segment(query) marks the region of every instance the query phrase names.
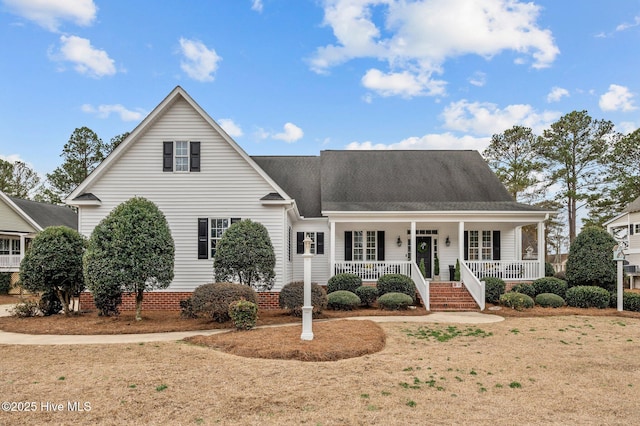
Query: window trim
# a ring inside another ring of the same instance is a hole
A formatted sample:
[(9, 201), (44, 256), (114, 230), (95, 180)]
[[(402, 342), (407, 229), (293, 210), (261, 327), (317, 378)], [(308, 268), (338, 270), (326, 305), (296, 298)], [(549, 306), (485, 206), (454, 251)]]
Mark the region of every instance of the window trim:
[[(310, 251), (311, 254), (318, 255), (324, 255), (324, 231), (297, 231), (296, 236), (296, 255), (304, 254), (304, 250), (303, 241), (308, 234), (312, 241)], [(318, 236), (320, 236), (320, 240), (319, 242)]]
[[(357, 261), (374, 262), (378, 261), (378, 248), (379, 244), (378, 239), (378, 230), (366, 230), (353, 230), (352, 253), (352, 257), (353, 261)], [(360, 243), (362, 246), (358, 248), (357, 245), (356, 236), (359, 232), (361, 240)], [(356, 249), (363, 251), (356, 256)], [(373, 236), (373, 245), (368, 244), (371, 242), (370, 237)], [(361, 258), (357, 258), (361, 256)]]
[[(201, 168), (201, 142), (197, 141), (183, 140), (176, 140), (172, 141), (163, 141), (163, 172), (181, 173), (200, 172)], [(186, 159), (186, 169), (182, 170), (178, 170), (178, 159)], [(178, 144), (186, 144), (186, 154), (178, 155)]]

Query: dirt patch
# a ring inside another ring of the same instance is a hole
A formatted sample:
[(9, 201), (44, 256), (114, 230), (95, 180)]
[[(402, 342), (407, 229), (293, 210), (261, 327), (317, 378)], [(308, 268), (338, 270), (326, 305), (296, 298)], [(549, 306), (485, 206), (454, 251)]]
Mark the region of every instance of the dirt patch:
[(187, 342), (212, 348), (243, 357), (308, 361), (336, 361), (342, 359), (352, 358), (374, 353), (383, 349), (385, 344), (385, 334), (379, 325), (371, 321), (365, 320), (358, 321), (341, 320), (337, 321), (313, 323), (313, 341), (301, 341), (301, 327), (291, 326), (272, 328), (264, 328), (247, 331), (236, 331), (208, 336), (196, 336), (183, 339)]

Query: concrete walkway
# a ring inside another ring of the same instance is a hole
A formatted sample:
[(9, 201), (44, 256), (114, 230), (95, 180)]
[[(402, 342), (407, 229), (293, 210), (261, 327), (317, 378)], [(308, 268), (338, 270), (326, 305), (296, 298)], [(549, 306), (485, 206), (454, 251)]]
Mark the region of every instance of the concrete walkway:
[[(230, 331), (227, 329), (219, 330), (201, 330), (178, 332), (135, 334), (101, 335), (33, 335), (0, 331), (0, 344), (15, 345), (73, 345), (139, 343), (169, 341), (175, 341), (195, 335), (210, 335)], [(426, 323), (482, 324), (500, 322), (505, 318), (495, 315), (485, 314), (478, 312), (437, 312), (428, 315), (414, 316), (367, 316), (346, 318), (350, 320), (370, 320), (376, 322)], [(7, 310), (13, 305), (0, 305), (0, 316), (8, 316)], [(292, 326), (301, 324), (283, 324), (280, 326)]]

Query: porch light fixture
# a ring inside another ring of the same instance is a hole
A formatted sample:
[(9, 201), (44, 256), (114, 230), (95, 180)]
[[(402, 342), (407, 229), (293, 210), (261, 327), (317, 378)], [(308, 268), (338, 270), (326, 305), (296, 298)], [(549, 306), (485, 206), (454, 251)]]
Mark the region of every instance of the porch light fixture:
[(445, 244), (448, 248), (449, 247), (451, 243), (450, 244), (450, 239), (448, 235), (445, 240)]
[(397, 242), (396, 242), (398, 247), (401, 247), (402, 245), (402, 241), (400, 236), (397, 237)]

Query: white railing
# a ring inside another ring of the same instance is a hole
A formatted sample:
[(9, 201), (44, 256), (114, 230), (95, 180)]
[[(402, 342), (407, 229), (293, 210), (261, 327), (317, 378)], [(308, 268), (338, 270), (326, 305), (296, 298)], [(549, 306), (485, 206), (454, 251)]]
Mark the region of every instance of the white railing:
[(411, 273), (410, 275), (415, 284), (416, 288), (422, 299), (425, 307), (427, 311), (430, 311), (430, 302), (429, 285), (429, 281), (424, 279), (420, 271), (418, 266), (415, 262), (411, 262)]
[(480, 310), (485, 310), (485, 285), (484, 281), (480, 281), (477, 277), (472, 271), (465, 263), (461, 263), (460, 268), (460, 276), (461, 280), (480, 308)]
[(377, 281), (382, 276), (388, 274), (400, 274), (408, 276), (411, 276), (411, 262), (407, 261), (344, 261), (344, 262), (335, 262), (334, 274), (345, 273), (352, 273), (361, 277), (363, 281)]
[(21, 260), (21, 256), (19, 255), (0, 255), (0, 269), (18, 269), (20, 265)]
[(497, 277), (506, 280), (534, 280), (544, 276), (544, 271), (540, 272), (540, 262), (536, 260), (523, 260), (519, 261), (466, 261), (464, 262), (475, 276), (480, 278), (487, 277)]

